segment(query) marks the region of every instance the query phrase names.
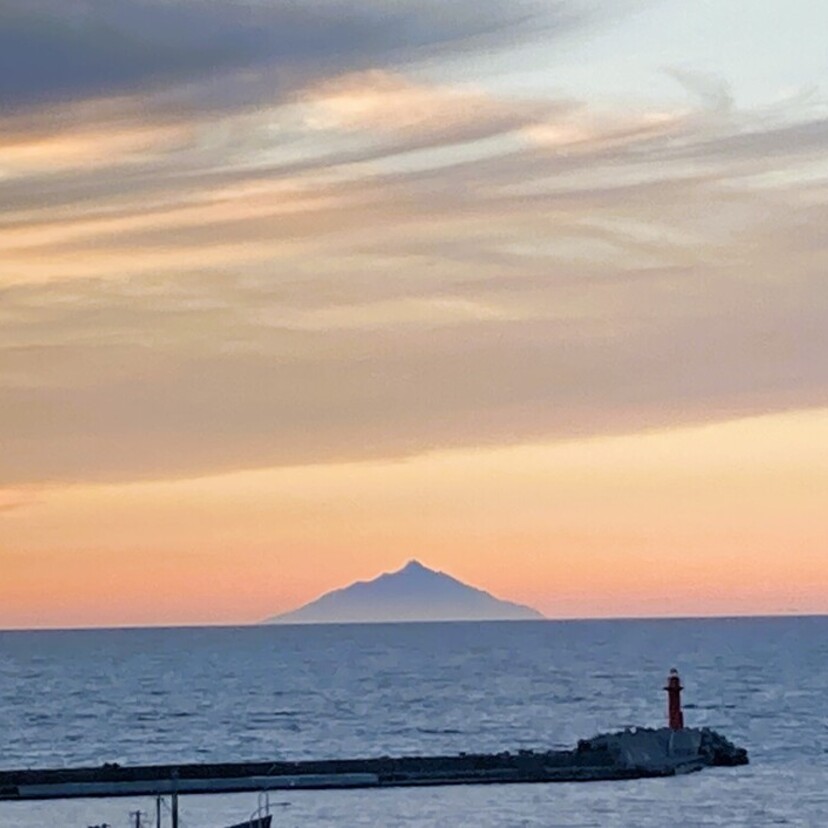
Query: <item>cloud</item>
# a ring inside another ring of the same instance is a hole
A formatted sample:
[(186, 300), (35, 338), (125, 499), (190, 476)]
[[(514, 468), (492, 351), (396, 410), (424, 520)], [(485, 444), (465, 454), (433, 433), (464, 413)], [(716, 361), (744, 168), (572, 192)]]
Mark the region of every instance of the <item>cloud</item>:
[(0, 136), (0, 154), (4, 174), (8, 179), (64, 171), (77, 172), (84, 169), (95, 169), (154, 158), (192, 141), (192, 131), (184, 125), (144, 125), (132, 124), (112, 129), (90, 128), (47, 132)]
[(272, 2), (224, 0), (86, 0), (67, 4), (61, 0), (1, 0), (0, 5), (0, 105), (6, 109), (187, 87), (175, 102), (205, 108), (254, 103), (264, 97), (275, 101), (317, 79), (434, 56), (442, 51), (492, 48), (542, 30), (566, 29), (583, 19), (581, 3), (518, 0), (505, 4), (485, 0), (468, 7), (448, 6), (438, 0), (401, 1), (369, 0), (356, 4), (339, 0), (279, 0)]
[[(237, 468), (404, 456), (439, 448), (634, 431), (828, 402), (825, 319), (828, 301), (823, 276), (826, 250), (819, 234), (824, 208), (790, 209), (782, 194), (736, 198), (735, 224), (719, 209), (727, 253), (713, 228), (696, 251), (695, 240), (645, 249), (650, 265), (631, 267), (630, 251), (641, 255), (636, 223), (671, 222), (707, 209), (713, 189), (648, 188), (639, 201), (626, 190), (610, 203), (603, 193), (577, 209), (595, 223), (583, 228), (584, 256), (563, 244), (572, 235), (534, 202), (523, 214), (490, 212), (480, 217), (479, 230), (494, 221), (499, 234), (464, 236), (449, 224), (450, 249), (430, 250), (428, 233), (398, 248), (393, 220), (361, 256), (317, 252), (312, 262), (222, 272), (17, 286), (0, 295), (3, 318), (2, 428), (6, 438), (0, 474), (6, 484), (40, 480), (117, 479), (196, 475)], [(545, 251), (497, 259), (496, 252), (518, 238), (531, 247), (533, 225), (521, 225), (531, 216), (548, 230)], [(609, 247), (605, 260), (594, 261), (599, 238)], [(622, 204), (626, 223), (616, 226), (610, 221)], [(796, 280), (779, 279), (795, 263)]]
[(508, 101), (499, 99), (482, 89), (421, 83), (416, 83), (401, 75), (376, 70), (337, 77), (306, 91), (303, 100), (306, 123), (313, 129), (369, 133), (374, 137), (385, 137), (406, 140), (407, 150), (433, 145), (469, 142), (524, 128), (532, 124), (544, 123), (570, 108), (571, 104), (547, 100)]
[(37, 496), (32, 490), (24, 489), (17, 490), (13, 489), (0, 489), (0, 519), (8, 514), (24, 508), (37, 502)]
[(692, 95), (703, 103), (706, 112), (713, 114), (726, 115), (732, 112), (735, 104), (730, 86), (725, 80), (718, 76), (676, 67), (665, 69), (667, 74), (674, 79)]
[[(405, 456), (435, 449), (657, 428), (828, 403), (825, 266), (824, 114), (789, 107), (784, 113), (739, 111), (713, 80), (701, 84), (701, 105), (608, 110), (557, 96), (515, 97), (398, 68), (408, 59), (502, 42), (526, 27), (526, 7), (509, 6), (507, 18), (487, 4), (466, 13), (435, 4), (365, 5), (347, 22), (342, 4), (253, 4), (243, 25), (229, 19), (229, 4), (139, 2), (107, 25), (160, 34), (179, 50), (175, 60), (162, 50), (153, 70), (133, 56), (101, 88), (57, 57), (23, 83), (5, 120), (0, 177), (0, 485), (203, 475), (229, 469)], [(71, 45), (101, 23), (95, 2), (86, 21), (43, 2), (3, 4), (41, 36), (44, 14)], [(225, 31), (223, 59), (188, 52), (188, 20), (200, 14), (191, 35)], [(296, 42), (279, 53), (279, 24), (296, 15)], [(50, 96), (62, 102), (58, 116), (26, 107)], [(50, 88), (45, 77), (60, 68), (66, 82)], [(364, 33), (350, 54), (349, 26)], [(252, 19), (273, 41), (246, 31)]]

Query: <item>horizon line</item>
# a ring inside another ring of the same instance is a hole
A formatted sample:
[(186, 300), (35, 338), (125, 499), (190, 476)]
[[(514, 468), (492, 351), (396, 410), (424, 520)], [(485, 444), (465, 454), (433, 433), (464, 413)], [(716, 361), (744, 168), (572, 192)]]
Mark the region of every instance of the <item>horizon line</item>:
[(355, 626), (380, 626), (456, 624), (524, 624), (655, 621), (751, 620), (828, 618), (828, 611), (822, 612), (799, 612), (693, 615), (568, 616), (525, 619), (460, 619), (448, 620), (434, 619), (387, 621), (357, 621), (273, 623), (266, 620), (234, 623), (131, 624), (115, 625), (58, 627), (53, 626), (35, 627), (0, 627), (0, 635), (11, 633), (115, 631), (225, 629), (232, 629)]

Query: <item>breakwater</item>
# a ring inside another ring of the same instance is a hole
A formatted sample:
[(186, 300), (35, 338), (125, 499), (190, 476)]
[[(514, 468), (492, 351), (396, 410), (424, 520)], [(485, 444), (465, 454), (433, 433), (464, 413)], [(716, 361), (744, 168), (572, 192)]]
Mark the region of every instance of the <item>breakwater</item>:
[(252, 791), (476, 784), (604, 781), (666, 776), (697, 771), (707, 767), (747, 764), (747, 752), (711, 729), (628, 729), (580, 741), (573, 750), (504, 752), (493, 754), (462, 754), (451, 756), (412, 756), (289, 762), (285, 761), (211, 764), (119, 766), (115, 764), (73, 769), (31, 769), (0, 771), (0, 800), (22, 800), (169, 794), (202, 794)]

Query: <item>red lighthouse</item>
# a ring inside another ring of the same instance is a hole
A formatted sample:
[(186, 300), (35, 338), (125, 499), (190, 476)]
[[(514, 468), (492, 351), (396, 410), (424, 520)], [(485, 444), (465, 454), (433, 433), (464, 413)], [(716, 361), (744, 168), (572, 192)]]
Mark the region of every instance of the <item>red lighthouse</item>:
[(670, 671), (665, 689), (668, 694), (668, 720), (669, 728), (673, 730), (681, 730), (684, 726), (683, 714), (681, 706), (681, 692), (683, 688), (677, 671), (674, 667)]

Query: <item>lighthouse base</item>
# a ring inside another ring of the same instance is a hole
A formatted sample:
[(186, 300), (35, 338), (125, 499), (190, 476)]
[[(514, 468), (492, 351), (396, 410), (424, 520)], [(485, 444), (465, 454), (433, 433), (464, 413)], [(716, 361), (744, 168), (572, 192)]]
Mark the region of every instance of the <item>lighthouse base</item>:
[(672, 772), (686, 772), (714, 766), (734, 766), (747, 764), (749, 760), (746, 749), (737, 747), (720, 734), (707, 728), (659, 729), (635, 728), (609, 734), (604, 734), (579, 742), (578, 749), (603, 752), (612, 757), (615, 764), (629, 770)]

